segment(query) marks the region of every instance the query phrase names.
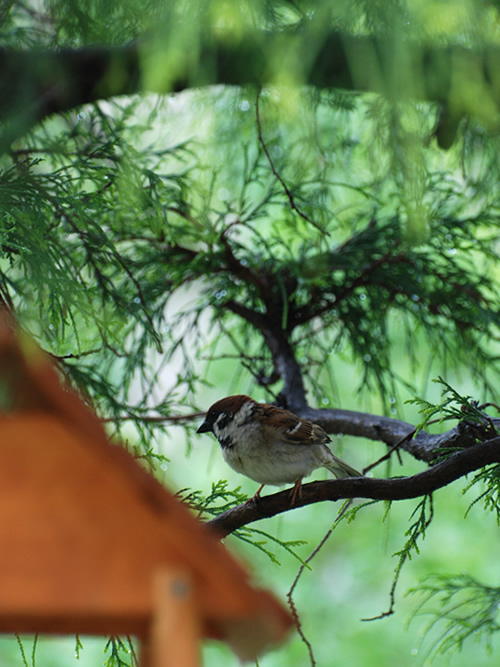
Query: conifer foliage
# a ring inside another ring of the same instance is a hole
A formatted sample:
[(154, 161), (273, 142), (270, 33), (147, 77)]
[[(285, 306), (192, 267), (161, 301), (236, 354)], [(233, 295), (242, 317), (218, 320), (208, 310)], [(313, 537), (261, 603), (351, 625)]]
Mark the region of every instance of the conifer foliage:
[[(477, 488), (476, 503), (499, 518), (498, 465), (499, 464), (498, 351), (500, 342), (499, 264), (500, 222), (498, 119), (499, 91), (494, 74), (500, 51), (493, 25), (499, 25), (497, 4), (478, 0), (435, 6), (432, 2), (263, 0), (248, 3), (197, 0), (4, 2), (0, 8), (0, 307), (53, 357), (62, 374), (80, 389), (115, 434), (158, 472), (166, 461), (158, 442), (180, 426), (189, 443), (215, 383), (220, 395), (251, 392), (259, 400), (273, 401), (319, 423), (331, 434), (361, 437), (384, 445), (364, 466), (371, 471), (365, 480), (334, 480), (304, 486), (304, 494), (292, 512), (284, 492), (263, 497), (259, 507), (244, 504), (246, 497), (226, 481), (215, 482), (209, 495), (185, 488), (181, 495), (222, 534), (234, 533), (276, 560), (275, 547), (294, 554), (308, 536), (297, 535), (294, 541), (261, 531), (252, 522), (283, 512), (292, 514), (301, 506), (344, 498), (347, 502), (334, 525), (362, 521), (367, 506), (386, 500), (415, 499), (411, 525), (401, 542), (387, 613), (398, 607), (396, 586), (403, 566), (417, 553), (431, 522), (440, 520), (432, 495), (453, 481), (458, 491)], [(497, 629), (498, 589), (455, 571), (426, 580), (419, 589), (422, 601), (416, 612), (426, 611), (431, 603), (441, 602), (430, 624), (445, 627), (431, 652), (435, 655), (462, 648), (472, 634), (484, 634), (489, 648)], [(399, 460), (425, 462), (418, 475), (391, 479)], [(127, 643), (112, 639), (108, 665), (128, 664)], [(290, 602), (312, 665), (316, 657), (291, 594)], [(430, 390), (429, 378), (437, 379), (442, 396)], [(390, 462), (384, 475), (378, 459)], [(350, 498), (367, 500), (350, 506)]]

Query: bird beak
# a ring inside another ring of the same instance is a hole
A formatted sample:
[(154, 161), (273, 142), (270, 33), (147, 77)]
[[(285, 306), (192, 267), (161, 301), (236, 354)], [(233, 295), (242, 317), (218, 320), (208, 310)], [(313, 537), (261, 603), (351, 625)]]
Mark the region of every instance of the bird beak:
[(197, 431), (197, 433), (213, 432), (213, 425), (205, 420), (200, 426)]

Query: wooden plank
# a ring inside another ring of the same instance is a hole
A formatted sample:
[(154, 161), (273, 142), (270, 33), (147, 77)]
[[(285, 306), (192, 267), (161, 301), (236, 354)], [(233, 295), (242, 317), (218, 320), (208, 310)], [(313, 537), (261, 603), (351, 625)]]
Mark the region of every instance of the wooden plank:
[(199, 608), (196, 602), (195, 588), (189, 576), (182, 571), (171, 569), (163, 569), (154, 576), (154, 614), (150, 638), (141, 655), (140, 667), (199, 667), (200, 663), (201, 621)]

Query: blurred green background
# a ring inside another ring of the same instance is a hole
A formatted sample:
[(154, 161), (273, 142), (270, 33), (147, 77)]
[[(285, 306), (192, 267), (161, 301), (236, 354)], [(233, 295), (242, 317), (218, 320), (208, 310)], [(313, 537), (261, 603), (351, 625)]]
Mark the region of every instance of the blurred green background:
[[(164, 96), (122, 97), (55, 115), (17, 140), (2, 158), (0, 199), (5, 246), (0, 267), (20, 287), (13, 300), (22, 322), (48, 350), (59, 356), (100, 345), (101, 312), (97, 289), (95, 311), (76, 310), (72, 324), (51, 300), (49, 308), (32, 285), (47, 278), (48, 292), (57, 290), (57, 276), (32, 276), (14, 264), (7, 245), (15, 225), (7, 188), (26, 170), (34, 181), (51, 176), (64, 204), (85, 215), (110, 238), (123, 221), (125, 244), (143, 231), (172, 233), (174, 241), (196, 249), (222, 229), (233, 227), (243, 207), (256, 213), (237, 240), (243, 253), (292, 255), (301, 244), (319, 250), (325, 247), (312, 228), (292, 216), (284, 198), (261, 204), (276, 183), (262, 151), (256, 119), (256, 92), (252, 88), (215, 86)], [(281, 81), (261, 92), (261, 130), (278, 170), (297, 188), (305, 208), (330, 225), (337, 248), (372, 219), (400, 218), (403, 242), (411, 249), (431, 246), (442, 219), (455, 218), (457, 234), (442, 251), (442, 263), (464, 249), (455, 247), (462, 220), (476, 220), (477, 239), (491, 243), (488, 277), (498, 285), (499, 145), (496, 112), (485, 102), (483, 125), (467, 116), (452, 147), (444, 152), (433, 133), (440, 113), (434, 103), (384, 100), (373, 93), (349, 95), (340, 90), (298, 89)], [(413, 558), (404, 565), (395, 593), (395, 613), (379, 620), (365, 621), (388, 610), (394, 573), (417, 500), (366, 506), (351, 523), (341, 522), (300, 578), (293, 597), (317, 666), (376, 667), (383, 665), (487, 666), (495, 664), (499, 640), (494, 637), (490, 654), (481, 635), (473, 635), (458, 653), (439, 655), (440, 624), (425, 634), (429, 618), (413, 614), (421, 598), (406, 594), (430, 574), (467, 573), (490, 586), (500, 586), (497, 562), (499, 533), (495, 517), (479, 503), (464, 515), (483, 487), (462, 492), (468, 480), (460, 480), (434, 494), (434, 519)], [(481, 343), (492, 359), (482, 366), (458, 340), (445, 352), (432, 342), (450, 335), (448, 330), (430, 332), (394, 309), (388, 319), (390, 373), (382, 390), (366, 373), (376, 359), (360, 354), (331, 326), (326, 331), (307, 329), (296, 345), (300, 363), (315, 369), (309, 396), (313, 405), (391, 415), (417, 425), (422, 419), (416, 406), (405, 403), (416, 396), (439, 403), (442, 388), (431, 381), (441, 375), (459, 392), (482, 401), (492, 397), (497, 385), (499, 342), (484, 335)], [(232, 393), (251, 393), (258, 401), (273, 398), (257, 384), (239, 354), (259, 355), (261, 340), (234, 321), (221, 328), (205, 313), (196, 321), (182, 315), (222, 290), (216, 278), (187, 285), (158, 307), (163, 354), (147, 339), (144, 356), (155, 374), (155, 392), (171, 401), (171, 414), (206, 408), (215, 400)], [(27, 47), (126, 42), (147, 33), (152, 21), (142, 3), (129, 2), (112, 10), (111, 3), (54, 2), (38, 3), (3, 3), (6, 17), (11, 4), (18, 12), (4, 29), (3, 44)], [(391, 2), (377, 3), (318, 3), (338, 13), (336, 26), (356, 34), (370, 34), (411, 25), (411, 34), (434, 43), (458, 42), (468, 46), (499, 38), (496, 2)], [(156, 473), (173, 492), (187, 489), (209, 494), (213, 483), (227, 478), (229, 487), (253, 496), (257, 485), (231, 471), (224, 463), (217, 443), (210, 435), (195, 435), (196, 425), (170, 425), (147, 436), (132, 425), (122, 426), (120, 436), (129, 447), (149, 445), (169, 459), (157, 464)], [(101, 638), (62, 639), (38, 638), (33, 653), (33, 638), (0, 638), (0, 666), (35, 665), (39, 667), (119, 665)], [(294, 551), (303, 560), (315, 549), (334, 522), (339, 504), (324, 503), (291, 511), (252, 526), (284, 541), (304, 540)], [(269, 537), (257, 536), (280, 562), (232, 535), (224, 543), (248, 565), (255, 581), (285, 600), (301, 562)], [(125, 361), (96, 356), (87, 368), (90, 393), (122, 391)], [(363, 468), (387, 452), (384, 445), (357, 438), (332, 436), (332, 451), (357, 468)], [(202, 2), (172, 3), (172, 16), (187, 15), (169, 58), (197, 45)], [(110, 339), (118, 350), (140, 347), (143, 332), (126, 309), (109, 317)], [(295, 632), (289, 642), (258, 660), (261, 667), (313, 664), (306, 645)], [(210, 4), (214, 28), (232, 31), (247, 14), (236, 3), (216, 2)], [(148, 266), (146, 261), (139, 265), (152, 302), (161, 288), (167, 291), (167, 263)], [(315, 3), (261, 2), (262, 11), (280, 10), (274, 20), (283, 27), (300, 5), (305, 17), (315, 12)], [(210, 667), (236, 666), (238, 660), (220, 644), (208, 643), (203, 647), (203, 664)], [(380, 466), (372, 475), (410, 475), (427, 468), (403, 452), (402, 465)], [(198, 222), (200, 228), (161, 216), (174, 194)], [(127, 388), (129, 401), (147, 406), (150, 388), (139, 373)], [(466, 261), (481, 271), (483, 258), (468, 238)], [(165, 177), (164, 200), (155, 201), (155, 177)], [(103, 194), (109, 173), (116, 188), (108, 202)], [(163, 52), (159, 47), (149, 77), (157, 77)], [(91, 383), (91, 372), (100, 373), (112, 387)], [(50, 26), (38, 42), (32, 24)], [(304, 270), (312, 280), (322, 267), (305, 264)], [(147, 189), (134, 180), (138, 173), (151, 179)], [(395, 48), (394, 70), (406, 51)], [(66, 227), (61, 239), (74, 241), (73, 230)], [(62, 301), (76, 298), (70, 284)], [(130, 257), (143, 259), (131, 241)], [(70, 326), (77, 322), (78, 342)], [(26, 212), (26, 229), (33, 226)], [(327, 478), (320, 470), (313, 479)]]

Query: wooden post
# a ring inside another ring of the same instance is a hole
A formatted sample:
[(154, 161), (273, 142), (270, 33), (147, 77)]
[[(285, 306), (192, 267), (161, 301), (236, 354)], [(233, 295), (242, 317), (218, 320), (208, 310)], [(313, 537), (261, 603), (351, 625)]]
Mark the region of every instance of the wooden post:
[(154, 615), (152, 622), (151, 635), (142, 645), (140, 667), (199, 667), (200, 661), (201, 623), (195, 597), (195, 589), (187, 574), (178, 570), (163, 570), (154, 577), (153, 606)]

